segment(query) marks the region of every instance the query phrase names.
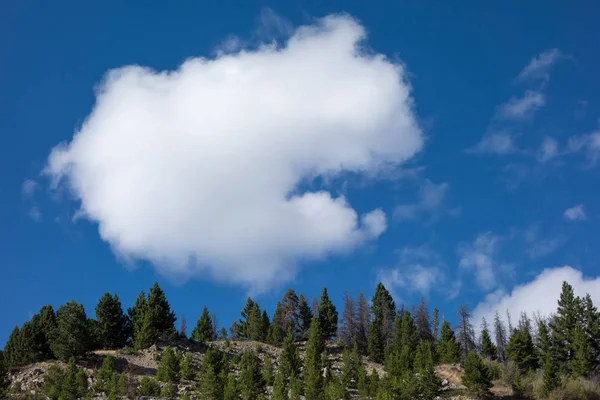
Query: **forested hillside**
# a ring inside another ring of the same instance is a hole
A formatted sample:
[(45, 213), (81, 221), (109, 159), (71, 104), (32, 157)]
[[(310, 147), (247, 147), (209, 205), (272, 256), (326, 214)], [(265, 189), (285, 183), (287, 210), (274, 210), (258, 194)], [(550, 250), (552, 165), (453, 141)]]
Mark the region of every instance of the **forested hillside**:
[[(590, 296), (576, 297), (571, 286), (564, 282), (555, 314), (547, 317), (520, 315), (514, 326), (510, 319), (505, 323), (501, 316), (515, 310), (498, 310), (495, 319), (476, 327), (468, 309), (462, 305), (457, 312), (457, 324), (441, 319), (437, 307), (430, 312), (424, 299), (414, 307), (398, 306), (381, 283), (369, 302), (361, 292), (355, 299), (346, 293), (343, 312), (338, 313), (325, 288), (319, 300), (309, 304), (305, 296), (289, 289), (278, 304), (272, 318), (250, 297), (241, 311), (241, 318), (228, 328), (216, 326), (216, 318), (205, 306), (199, 319), (189, 332), (186, 319), (182, 316), (177, 330), (175, 314), (158, 283), (147, 293), (141, 292), (132, 306), (125, 312), (117, 294), (106, 293), (96, 305), (94, 318), (89, 317), (81, 304), (72, 301), (59, 307), (45, 306), (27, 322), (14, 329), (0, 354), (0, 389), (7, 396), (46, 396), (52, 399), (71, 399), (88, 397), (131, 398), (142, 396), (212, 399), (386, 399), (433, 399), (439, 396), (471, 395), (475, 398), (509, 395), (519, 398), (588, 399), (599, 398), (600, 315)], [(457, 371), (459, 382), (452, 386), (444, 374), (447, 370)], [(25, 382), (23, 376), (43, 375), (43, 379)]]

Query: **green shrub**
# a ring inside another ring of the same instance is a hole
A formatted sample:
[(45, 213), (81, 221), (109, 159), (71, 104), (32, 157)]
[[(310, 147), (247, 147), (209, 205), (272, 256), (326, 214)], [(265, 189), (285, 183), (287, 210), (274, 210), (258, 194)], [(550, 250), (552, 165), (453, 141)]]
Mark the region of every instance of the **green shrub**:
[(146, 376), (141, 379), (139, 387), (139, 396), (159, 396), (161, 391), (160, 386), (157, 381), (152, 378)]
[(164, 398), (172, 398), (176, 397), (176, 392), (175, 385), (171, 383), (167, 383), (163, 388), (161, 392), (160, 396)]
[(562, 387), (555, 390), (548, 396), (548, 400), (600, 400), (600, 384), (584, 378), (569, 379)]
[(503, 372), (503, 368), (502, 364), (495, 360), (491, 360), (484, 357), (483, 361), (486, 366), (487, 367), (490, 374), (490, 378), (493, 380), (497, 380), (501, 379)]
[(261, 353), (264, 351), (264, 347), (262, 343), (258, 343), (256, 346), (256, 352), (260, 354)]

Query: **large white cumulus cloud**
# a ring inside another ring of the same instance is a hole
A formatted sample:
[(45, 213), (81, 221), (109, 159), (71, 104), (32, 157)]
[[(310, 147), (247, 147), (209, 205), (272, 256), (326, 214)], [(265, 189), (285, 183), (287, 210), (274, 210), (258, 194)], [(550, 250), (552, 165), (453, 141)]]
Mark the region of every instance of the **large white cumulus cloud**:
[(65, 183), (81, 203), (81, 215), (98, 224), (101, 237), (122, 257), (151, 261), (163, 274), (178, 276), (209, 275), (214, 279), (238, 283), (257, 290), (293, 277), (298, 260), (321, 258), (335, 252), (348, 252), (366, 240), (374, 239), (386, 229), (386, 215), (378, 209), (359, 216), (344, 197), (334, 197), (327, 191), (305, 192), (300, 185), (318, 176), (332, 177), (344, 172), (375, 173), (381, 166), (399, 165), (420, 150), (424, 140), (413, 110), (410, 90), (402, 66), (363, 48), (365, 29), (351, 17), (334, 15), (296, 29), (284, 46), (266, 46), (210, 58), (191, 58), (174, 71), (159, 72), (139, 66), (129, 66), (110, 71), (98, 89), (95, 107), (70, 143), (59, 145), (51, 152), (46, 170), (56, 183)]
[(521, 313), (525, 312), (531, 317), (539, 312), (543, 317), (547, 317), (556, 312), (558, 299), (560, 295), (563, 281), (567, 281), (573, 287), (575, 295), (582, 297), (589, 293), (595, 304), (600, 303), (600, 277), (590, 278), (584, 277), (582, 272), (569, 266), (550, 268), (544, 270), (530, 282), (517, 286), (509, 293), (501, 289), (491, 293), (477, 306), (473, 312), (477, 326), (484, 316), (489, 323), (493, 320), (496, 309), (500, 314), (501, 318), (505, 319), (507, 309), (512, 314), (513, 324), (517, 321)]

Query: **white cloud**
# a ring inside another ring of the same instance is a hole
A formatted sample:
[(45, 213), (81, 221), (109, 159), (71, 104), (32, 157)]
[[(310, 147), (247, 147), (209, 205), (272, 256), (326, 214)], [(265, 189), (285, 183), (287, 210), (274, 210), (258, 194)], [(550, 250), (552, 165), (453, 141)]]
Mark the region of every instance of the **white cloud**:
[(583, 204), (579, 204), (565, 210), (563, 214), (564, 218), (568, 221), (577, 221), (586, 220), (587, 216), (585, 212)]
[(553, 159), (558, 155), (559, 151), (558, 142), (554, 139), (549, 137), (545, 137), (542, 142), (538, 151), (538, 160), (543, 163), (547, 162)]
[(565, 243), (565, 239), (563, 236), (547, 237), (540, 237), (540, 223), (534, 223), (524, 230), (523, 236), (525, 247), (525, 252), (530, 259), (537, 259), (548, 255), (552, 253)]
[(472, 243), (463, 243), (459, 246), (458, 253), (460, 257), (459, 268), (466, 270), (474, 270), (477, 285), (485, 290), (489, 290), (496, 286), (496, 279), (497, 271), (505, 271), (510, 268), (510, 264), (504, 263), (498, 260), (497, 256), (500, 245), (502, 239), (491, 232), (486, 232), (478, 235)]
[(530, 117), (540, 108), (545, 105), (545, 95), (537, 91), (527, 90), (522, 97), (513, 97), (507, 102), (497, 107), (496, 113), (498, 118), (509, 120), (521, 120)]
[(584, 152), (588, 160), (591, 165), (595, 165), (597, 161), (600, 157), (600, 131), (596, 131), (585, 135), (575, 136), (569, 139), (567, 146), (567, 152), (571, 153)]
[(503, 289), (499, 289), (489, 294), (473, 311), (475, 325), (479, 327), (479, 322), (484, 317), (489, 321), (493, 319), (496, 310), (503, 316), (508, 308), (513, 316), (518, 316), (524, 311), (530, 316), (538, 312), (543, 316), (548, 316), (556, 311), (557, 303), (561, 290), (562, 282), (566, 281), (574, 287), (575, 296), (584, 296), (589, 293), (592, 297), (595, 303), (600, 302), (600, 277), (592, 278), (587, 278), (579, 271), (569, 266), (544, 269), (533, 281), (514, 287), (510, 293)]
[(440, 292), (450, 288), (446, 285), (441, 285), (441, 282), (445, 280), (445, 274), (443, 271), (445, 264), (441, 257), (433, 250), (425, 246), (415, 247), (407, 246), (402, 249), (396, 268), (382, 269), (378, 272), (378, 278), (399, 302), (402, 298), (402, 292), (406, 291), (411, 293), (418, 292), (425, 296), (436, 287)]
[(512, 135), (504, 131), (494, 131), (486, 133), (478, 143), (471, 148), (467, 149), (467, 153), (478, 154), (488, 154), (505, 155), (520, 152), (515, 143)]
[(419, 202), (412, 204), (404, 204), (396, 206), (394, 210), (394, 217), (398, 219), (408, 220), (418, 218), (423, 212), (434, 212), (443, 206), (443, 202), (449, 188), (448, 183), (435, 184), (428, 180), (427, 180), (419, 187)]
[(22, 183), (21, 192), (23, 197), (28, 198), (34, 195), (40, 185), (37, 182), (33, 180), (27, 179)]
[(517, 80), (525, 81), (526, 80), (538, 80), (549, 81), (549, 71), (553, 64), (560, 59), (565, 57), (559, 49), (554, 48), (541, 53), (533, 58), (529, 63), (519, 74)]
[(81, 214), (98, 224), (100, 234), (121, 258), (149, 260), (165, 275), (179, 277), (200, 276), (240, 284), (255, 290), (265, 290), (269, 285), (291, 279), (295, 275), (297, 262), (349, 251), (382, 233), (386, 226), (384, 212), (377, 210), (360, 217), (344, 197), (333, 198), (329, 191), (303, 192), (300, 186), (318, 176), (331, 177), (348, 172), (371, 174), (386, 166), (403, 164), (423, 147), (423, 136), (415, 116), (403, 65), (364, 48), (365, 29), (349, 16), (335, 15), (297, 29), (283, 46), (270, 45), (212, 58), (190, 58), (175, 71), (158, 72), (138, 66), (129, 66), (110, 71), (98, 90), (95, 107), (71, 142), (53, 148), (46, 170), (56, 185), (63, 181), (81, 203)]

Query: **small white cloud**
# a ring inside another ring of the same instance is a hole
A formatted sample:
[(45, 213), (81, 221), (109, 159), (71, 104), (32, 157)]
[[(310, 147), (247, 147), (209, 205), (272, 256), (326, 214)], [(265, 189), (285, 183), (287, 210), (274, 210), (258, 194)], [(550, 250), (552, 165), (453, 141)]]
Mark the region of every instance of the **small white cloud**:
[(394, 218), (404, 220), (417, 219), (422, 213), (429, 212), (434, 212), (440, 209), (443, 205), (449, 187), (448, 183), (442, 182), (444, 183), (435, 184), (428, 180), (427, 180), (419, 187), (419, 201), (414, 204), (405, 204), (396, 206), (394, 210)]
[(549, 69), (559, 60), (565, 57), (561, 51), (555, 48), (541, 53), (533, 58), (525, 68), (518, 74), (517, 80), (523, 81), (528, 80), (538, 80), (549, 81)]
[(597, 161), (600, 157), (600, 131), (596, 131), (589, 134), (577, 136), (570, 138), (567, 145), (567, 152), (572, 153), (584, 152), (590, 164), (591, 165), (595, 165)]
[(473, 270), (475, 274), (477, 284), (484, 290), (489, 290), (496, 286), (497, 282), (496, 276), (496, 272), (500, 270), (504, 271), (509, 268), (509, 264), (500, 262), (497, 258), (497, 255), (501, 240), (501, 238), (491, 232), (486, 232), (478, 235), (472, 243), (463, 243), (459, 246), (458, 253), (460, 257), (459, 268), (466, 270)]
[(33, 180), (28, 179), (23, 182), (21, 189), (21, 192), (23, 197), (28, 198), (34, 195), (39, 186), (37, 182)]
[(501, 119), (510, 120), (522, 120), (530, 117), (540, 108), (544, 106), (545, 102), (545, 96), (541, 92), (529, 90), (521, 97), (513, 97), (507, 102), (497, 107), (496, 116)]
[[(80, 203), (82, 216), (98, 224), (99, 234), (121, 258), (150, 261), (160, 273), (173, 278), (199, 276), (242, 285), (256, 291), (293, 278), (300, 262), (351, 251), (385, 231), (385, 217), (381, 209), (360, 215), (343, 196), (337, 197), (326, 191), (301, 190), (317, 177), (332, 178), (350, 173), (370, 176), (387, 167), (399, 167), (421, 150), (424, 139), (414, 111), (414, 103), (402, 64), (365, 47), (366, 31), (357, 21), (346, 15), (333, 15), (294, 30), (288, 40), (276, 46), (269, 44), (209, 58), (189, 58), (177, 70), (157, 72), (140, 66), (127, 66), (109, 72), (97, 91), (95, 106), (71, 141), (53, 148), (45, 171), (56, 184), (64, 183)], [(271, 16), (270, 24), (279, 30), (287, 28)]]
[(587, 216), (585, 212), (583, 204), (579, 204), (577, 205), (572, 207), (565, 210), (563, 215), (566, 220), (569, 221), (579, 221), (586, 220)]
[(519, 150), (515, 144), (513, 136), (505, 131), (495, 131), (486, 133), (478, 143), (465, 151), (468, 153), (475, 154), (487, 154), (504, 155), (517, 153)]
[(531, 259), (537, 259), (548, 255), (552, 253), (565, 243), (565, 239), (561, 236), (553, 237), (539, 237), (542, 236), (539, 223), (533, 223), (528, 228), (523, 231), (523, 239), (525, 246), (525, 254)]
[(573, 288), (576, 296), (582, 297), (589, 293), (595, 303), (600, 302), (600, 277), (587, 278), (579, 271), (569, 266), (545, 269), (532, 281), (514, 287), (510, 293), (501, 288), (489, 294), (473, 311), (474, 323), (477, 327), (484, 316), (487, 321), (492, 321), (497, 310), (502, 316), (508, 309), (514, 317), (524, 312), (531, 316), (539, 312), (544, 318), (556, 312), (557, 302), (561, 292), (562, 282), (567, 281)]
[(557, 156), (559, 152), (559, 148), (558, 143), (555, 139), (549, 137), (545, 137), (542, 142), (538, 151), (538, 159), (540, 163), (545, 163), (553, 159)]
[[(446, 281), (444, 270), (445, 264), (440, 255), (431, 249), (425, 246), (416, 247), (406, 246), (402, 250), (396, 267), (388, 269), (381, 269), (378, 273), (378, 279), (388, 288), (396, 300), (401, 300), (403, 290), (412, 293), (416, 292), (426, 295), (435, 289), (440, 292), (444, 292), (450, 289), (447, 285), (441, 285), (441, 282)], [(448, 296), (457, 294), (446, 292)]]

